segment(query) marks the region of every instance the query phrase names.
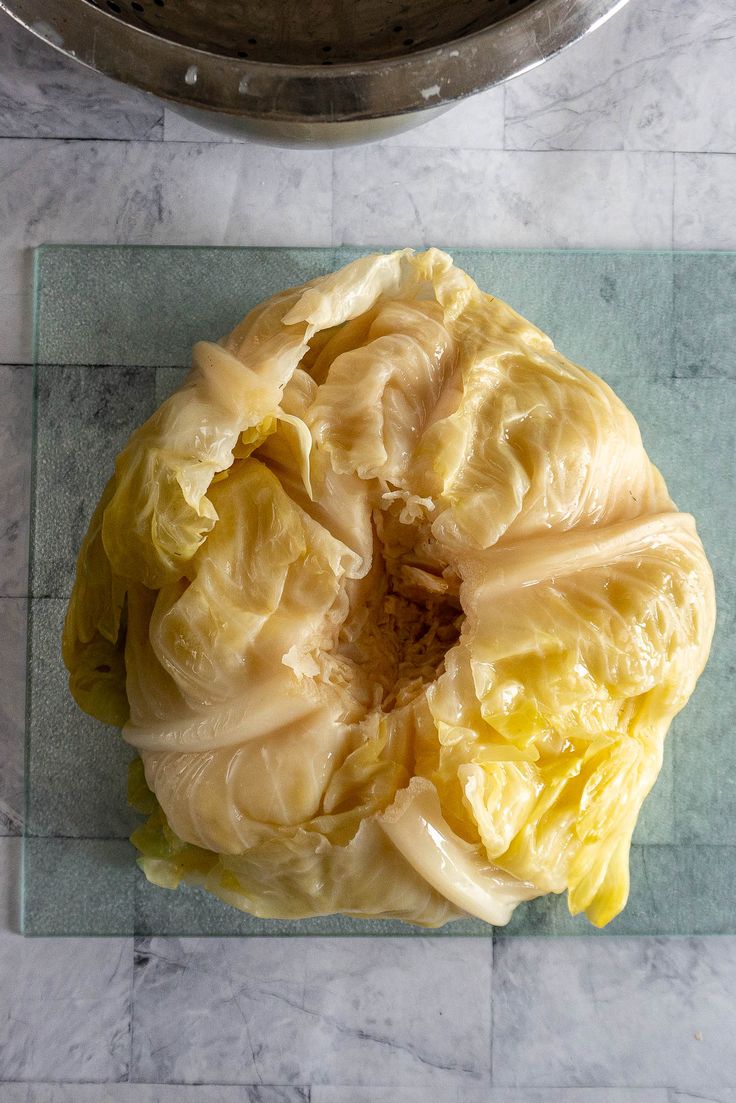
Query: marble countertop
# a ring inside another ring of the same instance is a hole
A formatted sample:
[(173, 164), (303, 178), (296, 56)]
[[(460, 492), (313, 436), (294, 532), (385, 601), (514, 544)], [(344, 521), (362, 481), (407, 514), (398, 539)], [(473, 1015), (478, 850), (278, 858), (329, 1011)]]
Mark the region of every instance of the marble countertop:
[(447, 940), (23, 939), (17, 932), (18, 871), (22, 817), (22, 747), (31, 399), (30, 248), (44, 242), (326, 245), (331, 243), (736, 249), (736, 0), (633, 0), (611, 22), (539, 69), (465, 103), (425, 127), (376, 145), (337, 151), (292, 151), (225, 141), (180, 119), (166, 107), (68, 63), (2, 18), (0, 22), (0, 741), (0, 982), (0, 1103), (527, 1103), (734, 1103), (736, 1099), (736, 938)]

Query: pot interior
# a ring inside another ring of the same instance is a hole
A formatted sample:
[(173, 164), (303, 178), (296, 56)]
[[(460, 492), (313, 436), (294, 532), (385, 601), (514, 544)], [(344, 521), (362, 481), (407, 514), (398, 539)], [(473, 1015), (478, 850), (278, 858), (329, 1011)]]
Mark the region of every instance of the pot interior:
[(445, 44), (498, 22), (536, 2), (532, 0), (359, 0), (176, 0), (89, 0), (93, 5), (130, 24), (138, 26), (162, 38), (219, 55), (266, 62), (300, 65), (351, 63), (386, 59)]

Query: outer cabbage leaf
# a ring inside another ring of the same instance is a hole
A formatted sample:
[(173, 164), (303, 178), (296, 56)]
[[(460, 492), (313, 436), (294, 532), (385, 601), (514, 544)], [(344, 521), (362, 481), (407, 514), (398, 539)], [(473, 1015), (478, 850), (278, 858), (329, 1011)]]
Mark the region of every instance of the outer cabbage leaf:
[(593, 547), (579, 532), (564, 539), (544, 539), (492, 552), (485, 579), (468, 598), (464, 640), (429, 697), (440, 735), (437, 744), (430, 740), (421, 766), (434, 781), (457, 822), (469, 814), (491, 860), (519, 878), (556, 893), (568, 888), (572, 913), (585, 910), (593, 922), (603, 926), (625, 905), (628, 891), (628, 850), (639, 810), (660, 769), (664, 737), (673, 716), (684, 706), (706, 661), (712, 632), (713, 593), (710, 572), (690, 519), (673, 513), (609, 527)]

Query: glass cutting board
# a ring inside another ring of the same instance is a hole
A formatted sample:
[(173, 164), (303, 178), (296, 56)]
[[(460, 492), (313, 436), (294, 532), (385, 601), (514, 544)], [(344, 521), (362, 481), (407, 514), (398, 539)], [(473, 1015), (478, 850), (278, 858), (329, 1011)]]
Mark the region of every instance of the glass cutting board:
[[(127, 838), (139, 819), (126, 802), (126, 773), (132, 752), (116, 734), (80, 712), (69, 695), (58, 645), (78, 547), (116, 454), (128, 436), (181, 380), (195, 339), (220, 337), (263, 297), (332, 269), (365, 251), (358, 249), (79, 247), (43, 247), (36, 253), (36, 361), (33, 516), (30, 591), (26, 836), (24, 846), (24, 930), (26, 934), (296, 935), (300, 934), (489, 935), (494, 929), (472, 918), (429, 933), (395, 922), (367, 922), (331, 917), (294, 923), (253, 919), (192, 888), (169, 892), (146, 883)], [(501, 296), (551, 335), (562, 352), (606, 378), (635, 414), (650, 455), (663, 472), (679, 508), (694, 513), (716, 577), (720, 613), (712, 657), (690, 704), (672, 726), (661, 777), (645, 805), (634, 839), (630, 903), (605, 934), (736, 932), (736, 607), (733, 570), (736, 487), (736, 254), (459, 250), (451, 251), (483, 288)], [(564, 896), (523, 904), (499, 935), (594, 933), (584, 917), (570, 918)]]

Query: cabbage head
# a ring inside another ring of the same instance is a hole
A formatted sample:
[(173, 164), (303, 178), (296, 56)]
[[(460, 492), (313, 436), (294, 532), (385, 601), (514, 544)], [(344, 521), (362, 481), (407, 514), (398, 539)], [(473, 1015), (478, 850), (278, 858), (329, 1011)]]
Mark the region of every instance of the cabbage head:
[(482, 292), (442, 251), (370, 256), (261, 304), (222, 342), (197, 344), (187, 380), (132, 437), (116, 463), (81, 550), (62, 643), (72, 693), (82, 708), (121, 731), (138, 753), (130, 778), (130, 799), (149, 818), (133, 835), (146, 876), (158, 885), (198, 884), (238, 908), (263, 917), (296, 918), (333, 913), (398, 918), (432, 928), (467, 913), (503, 925), (521, 900), (567, 891), (569, 908), (603, 926), (626, 905), (630, 841), (639, 811), (659, 772), (667, 727), (689, 697), (708, 656), (715, 616), (712, 576), (691, 516), (679, 513), (644, 449), (634, 417), (604, 382), (558, 353), (549, 338), (498, 299)]

